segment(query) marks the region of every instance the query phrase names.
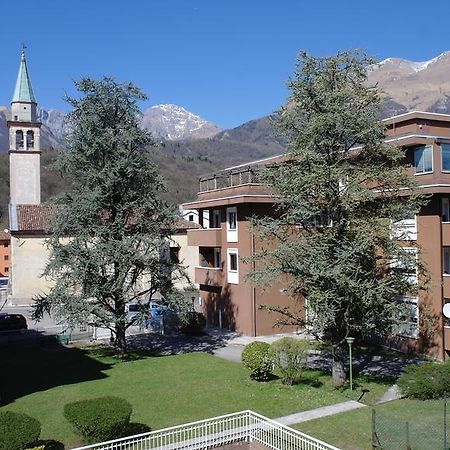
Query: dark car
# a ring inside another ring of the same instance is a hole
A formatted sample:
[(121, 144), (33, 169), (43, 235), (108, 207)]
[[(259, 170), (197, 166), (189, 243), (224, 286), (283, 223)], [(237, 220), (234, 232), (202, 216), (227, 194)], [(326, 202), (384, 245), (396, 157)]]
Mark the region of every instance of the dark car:
[(27, 324), (26, 319), (23, 315), (19, 314), (0, 313), (0, 332), (5, 331), (19, 331), (27, 329)]

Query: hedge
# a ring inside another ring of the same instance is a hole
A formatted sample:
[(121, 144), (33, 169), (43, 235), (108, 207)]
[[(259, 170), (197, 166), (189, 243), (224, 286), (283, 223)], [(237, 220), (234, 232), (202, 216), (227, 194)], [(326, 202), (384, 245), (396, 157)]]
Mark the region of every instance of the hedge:
[(107, 396), (66, 404), (64, 408), (64, 416), (88, 442), (100, 442), (118, 438), (126, 435), (129, 426), (132, 407), (126, 400), (116, 397)]
[(22, 450), (27, 447), (31, 447), (36, 443), (39, 438), (41, 430), (41, 425), (39, 421), (25, 414), (8, 411), (0, 412), (0, 450)]
[(403, 395), (412, 398), (416, 398), (421, 400), (442, 398), (450, 396), (450, 362), (443, 363), (431, 362), (417, 365), (410, 365), (406, 368), (404, 373), (400, 377), (397, 383)]

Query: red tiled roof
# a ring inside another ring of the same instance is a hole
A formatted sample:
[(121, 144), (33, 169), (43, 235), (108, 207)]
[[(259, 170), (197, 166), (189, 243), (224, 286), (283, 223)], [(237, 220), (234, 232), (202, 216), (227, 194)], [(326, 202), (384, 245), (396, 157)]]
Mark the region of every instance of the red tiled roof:
[[(57, 206), (53, 205), (17, 205), (17, 231), (32, 231), (34, 232), (39, 231), (48, 233), (51, 232), (51, 224), (52, 216)], [(176, 221), (175, 227), (178, 231), (196, 228), (203, 228), (198, 224), (181, 218)]]
[(56, 207), (53, 205), (17, 205), (17, 231), (42, 231), (49, 232), (51, 227), (51, 220)]
[(188, 221), (182, 218), (181, 218), (176, 222), (175, 227), (176, 229), (181, 231), (182, 230), (194, 229), (198, 228), (202, 228), (202, 226), (194, 222)]

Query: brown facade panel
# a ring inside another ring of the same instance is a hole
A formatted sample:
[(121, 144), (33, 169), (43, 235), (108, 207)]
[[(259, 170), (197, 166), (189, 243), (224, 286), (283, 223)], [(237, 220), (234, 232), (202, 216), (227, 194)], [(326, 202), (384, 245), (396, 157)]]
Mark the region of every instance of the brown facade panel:
[(446, 351), (450, 351), (450, 326), (445, 326), (444, 329), (444, 337), (445, 349)]
[(203, 267), (195, 267), (195, 282), (202, 285), (211, 286), (222, 286), (223, 280), (223, 270), (219, 268)]
[(188, 240), (188, 245), (191, 246), (220, 247), (222, 243), (222, 235), (221, 237), (222, 230), (219, 228), (210, 228), (208, 229), (198, 229), (188, 230), (187, 234)]

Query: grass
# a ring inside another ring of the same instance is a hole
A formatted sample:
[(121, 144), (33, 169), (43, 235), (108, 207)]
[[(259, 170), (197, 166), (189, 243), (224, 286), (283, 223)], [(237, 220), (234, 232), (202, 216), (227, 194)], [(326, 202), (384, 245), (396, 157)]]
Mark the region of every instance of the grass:
[[(0, 409), (24, 412), (42, 421), (42, 439), (56, 439), (71, 447), (80, 444), (79, 439), (63, 416), (63, 408), (66, 403), (106, 395), (114, 395), (128, 400), (133, 406), (132, 422), (145, 424), (155, 429), (246, 409), (250, 409), (272, 418), (327, 405), (358, 397), (361, 393), (354, 391), (350, 397), (347, 391), (339, 391), (330, 386), (330, 376), (318, 371), (306, 371), (301, 382), (291, 387), (282, 385), (279, 380), (261, 383), (249, 380), (247, 371), (239, 364), (223, 360), (217, 357), (203, 353), (194, 353), (171, 356), (155, 356), (141, 357), (128, 361), (117, 360), (106, 353), (89, 351), (78, 348), (66, 349), (59, 346), (45, 348), (34, 348), (0, 351), (0, 359), (7, 362), (8, 370), (1, 370), (3, 392), (0, 391), (0, 398), (4, 406)], [(362, 380), (373, 398), (380, 396), (388, 387), (381, 382), (370, 380)]]
[[(425, 450), (443, 448), (443, 432), (444, 406), (442, 400), (432, 400), (424, 401), (403, 399), (376, 406), (376, 427), (382, 448), (406, 448), (406, 422), (409, 422), (410, 440), (414, 449)], [(350, 450), (362, 450), (371, 449), (371, 430), (372, 408), (364, 408), (296, 425), (294, 428), (318, 438), (339, 448)], [(450, 443), (450, 430), (448, 430), (449, 439)]]

